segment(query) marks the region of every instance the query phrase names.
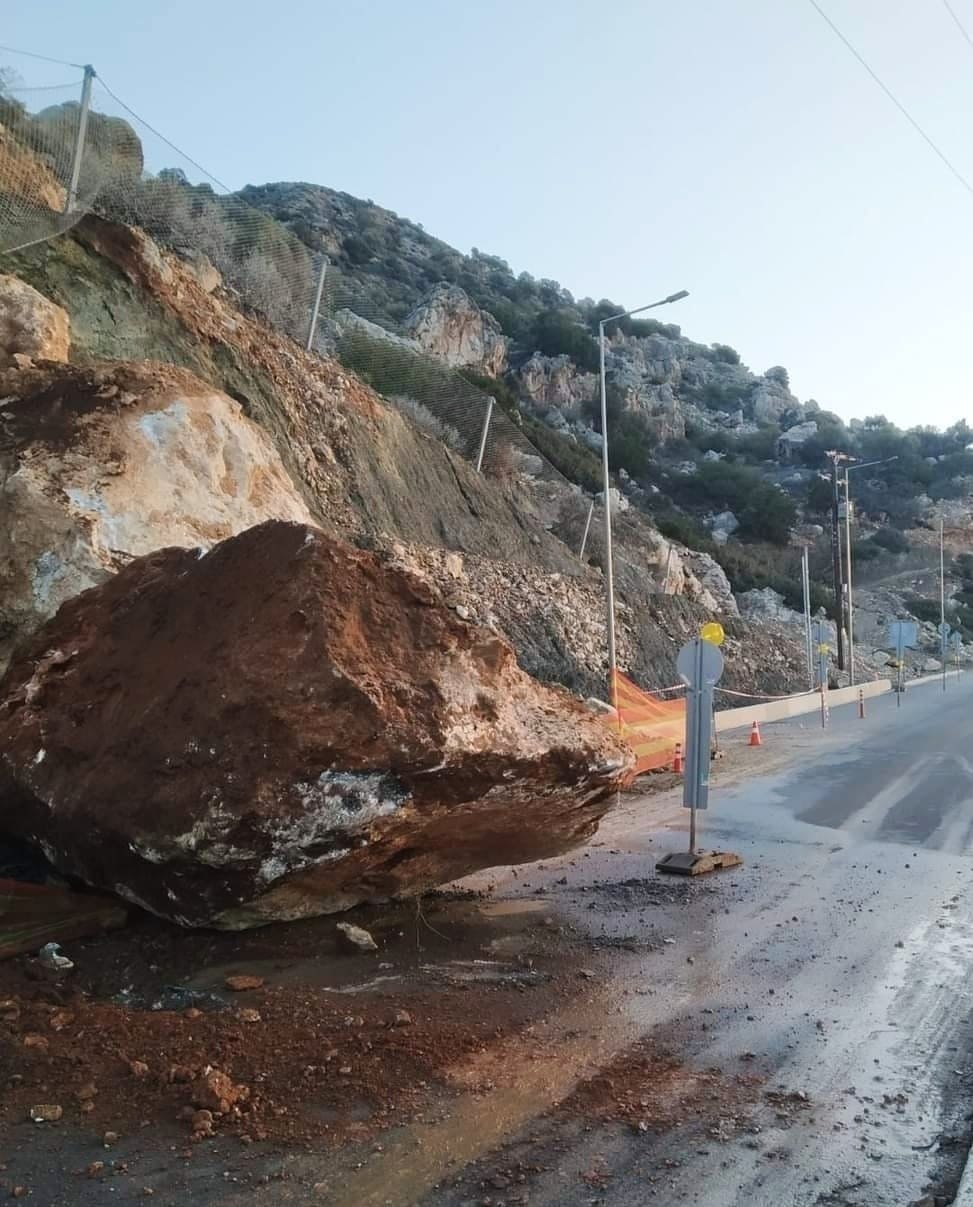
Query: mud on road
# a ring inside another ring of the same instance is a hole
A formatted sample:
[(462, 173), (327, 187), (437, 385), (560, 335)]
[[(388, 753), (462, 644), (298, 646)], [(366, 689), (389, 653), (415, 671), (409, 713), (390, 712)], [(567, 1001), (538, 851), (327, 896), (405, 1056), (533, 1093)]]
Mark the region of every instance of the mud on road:
[[(717, 768), (705, 836), (743, 855), (746, 866), (697, 882), (661, 878), (654, 859), (685, 842), (685, 820), (675, 791), (626, 797), (586, 848), (558, 860), (483, 874), (421, 903), (354, 912), (379, 943), (377, 954), (339, 955), (329, 919), (236, 934), (184, 933), (149, 919), (70, 948), (77, 972), (63, 982), (42, 981), (28, 959), (0, 967), (0, 1191), (49, 1205), (137, 1201), (240, 1205), (256, 1202), (452, 1206), (514, 1204), (895, 1205), (951, 1193), (968, 1145), (973, 1086), (970, 867), (963, 837), (971, 793), (960, 790), (966, 773), (937, 753), (960, 745), (932, 698), (913, 709), (908, 731), (884, 719), (864, 739), (840, 722), (826, 735), (794, 724), (772, 728), (759, 751), (734, 742)], [(32, 1107), (61, 1106), (57, 1122), (29, 1123)], [(255, 989), (230, 991), (226, 978), (242, 974), (263, 982)], [(927, 822), (922, 783), (940, 787)], [(896, 760), (915, 745), (908, 772)]]

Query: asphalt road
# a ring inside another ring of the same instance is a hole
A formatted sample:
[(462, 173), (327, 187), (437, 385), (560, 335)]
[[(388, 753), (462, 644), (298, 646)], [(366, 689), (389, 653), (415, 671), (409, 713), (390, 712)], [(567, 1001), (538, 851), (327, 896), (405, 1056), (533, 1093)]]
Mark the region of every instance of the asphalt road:
[[(461, 1143), (473, 1120), (463, 1120), (454, 1157), (465, 1169), (420, 1198), (430, 1207), (486, 1203), (581, 1204), (691, 1203), (699, 1207), (869, 1204), (902, 1207), (928, 1192), (949, 1197), (965, 1156), (973, 1098), (973, 943), (971, 887), (973, 832), (973, 676), (942, 693), (935, 683), (911, 688), (897, 709), (894, 696), (871, 702), (865, 722), (850, 707), (833, 713), (829, 734), (814, 733), (815, 718), (773, 727), (764, 734), (767, 745), (795, 737), (802, 749), (786, 770), (713, 790), (704, 841), (744, 855), (746, 868), (693, 887), (660, 917), (670, 939), (663, 952), (620, 954), (609, 965), (584, 1042), (645, 1036), (677, 1055), (687, 1072), (683, 1095), (674, 1089), (672, 1126), (646, 1128), (555, 1111), (528, 1118), (489, 1153)], [(577, 867), (562, 902), (578, 921), (618, 936), (638, 935), (647, 924), (646, 901), (607, 890), (645, 875), (648, 852), (678, 847), (682, 825), (672, 793), (661, 829), (656, 810), (646, 825), (630, 807), (606, 831), (617, 850)], [(763, 1079), (757, 1100), (741, 1103), (740, 1072)], [(623, 1062), (613, 1065), (614, 1090), (627, 1091)], [(719, 1075), (699, 1086), (704, 1071)]]

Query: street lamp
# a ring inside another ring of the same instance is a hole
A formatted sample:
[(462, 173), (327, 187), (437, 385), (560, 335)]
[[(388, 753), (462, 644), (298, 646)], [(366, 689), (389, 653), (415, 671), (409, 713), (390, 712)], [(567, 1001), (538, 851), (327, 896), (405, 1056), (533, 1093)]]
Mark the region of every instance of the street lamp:
[(851, 513), (849, 487), (849, 473), (859, 469), (888, 463), (898, 460), (897, 455), (888, 458), (853, 464), (844, 466), (846, 565), (848, 615), (849, 686), (855, 684), (854, 656), (852, 581), (851, 522)]
[(608, 441), (605, 352), (606, 344), (605, 330), (606, 324), (639, 314), (650, 309), (676, 302), (688, 296), (688, 291), (682, 290), (654, 303), (610, 316), (599, 321), (600, 383), (602, 454), (605, 523), (605, 567), (607, 588), (608, 644), (609, 668), (609, 700), (616, 708), (616, 643), (610, 485)]

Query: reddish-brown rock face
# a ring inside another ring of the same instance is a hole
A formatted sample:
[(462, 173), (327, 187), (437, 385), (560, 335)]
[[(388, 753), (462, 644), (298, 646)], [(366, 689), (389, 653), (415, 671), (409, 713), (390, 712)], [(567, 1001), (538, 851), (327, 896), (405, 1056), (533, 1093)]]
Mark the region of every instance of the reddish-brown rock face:
[(567, 849), (592, 833), (614, 790), (629, 774), (631, 755), (567, 693), (542, 686), (518, 668), (511, 649), (490, 631), (461, 621), (416, 579), (307, 525), (273, 521), (225, 541), (208, 553), (170, 547), (136, 560), (107, 583), (69, 600), (20, 652), (0, 685), (1, 828), (37, 841), (57, 867), (185, 925), (246, 926), (344, 909), (364, 900), (416, 893), (481, 867), (537, 859)]

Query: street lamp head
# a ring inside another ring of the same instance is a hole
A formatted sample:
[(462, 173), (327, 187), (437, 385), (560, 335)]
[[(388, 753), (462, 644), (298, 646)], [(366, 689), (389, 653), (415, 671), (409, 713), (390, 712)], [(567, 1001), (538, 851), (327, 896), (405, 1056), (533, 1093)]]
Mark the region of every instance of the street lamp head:
[(668, 297), (664, 299), (665, 303), (673, 303), (689, 296), (689, 290), (683, 290), (668, 296)]

